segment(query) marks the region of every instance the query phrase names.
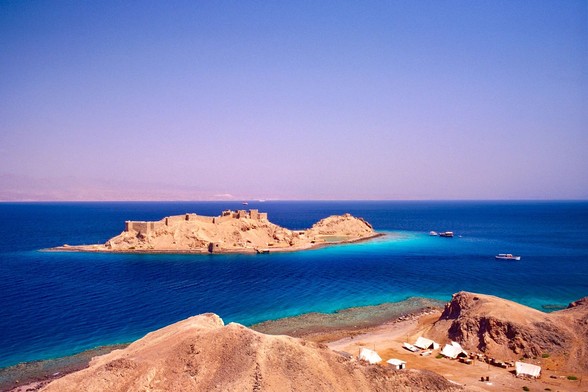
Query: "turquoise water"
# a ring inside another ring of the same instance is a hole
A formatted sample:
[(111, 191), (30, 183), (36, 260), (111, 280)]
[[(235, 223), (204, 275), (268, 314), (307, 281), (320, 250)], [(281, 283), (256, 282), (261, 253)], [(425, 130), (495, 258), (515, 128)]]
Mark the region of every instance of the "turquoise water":
[[(34, 203), (0, 204), (0, 217), (4, 223), (0, 230), (0, 368), (24, 361), (63, 356), (101, 345), (133, 340), (152, 330), (199, 313), (215, 312), (225, 320), (247, 324), (314, 311), (331, 312), (342, 308), (400, 301), (415, 295), (448, 301), (454, 292), (465, 290), (497, 295), (540, 309), (545, 305), (564, 305), (588, 294), (588, 202), (583, 202), (252, 202), (249, 207), (267, 211), (272, 222), (294, 229), (304, 228), (330, 214), (349, 212), (365, 218), (387, 236), (368, 242), (337, 246), (302, 252), (264, 255), (132, 255), (42, 252), (38, 249), (64, 244), (83, 244), (103, 242), (122, 231), (124, 220), (155, 220), (167, 215), (194, 212), (205, 215), (215, 215), (225, 208), (241, 208), (240, 203)], [(495, 261), (496, 253), (512, 253), (523, 256), (520, 262)], [(428, 236), (430, 230), (453, 230), (457, 235), (452, 239)]]

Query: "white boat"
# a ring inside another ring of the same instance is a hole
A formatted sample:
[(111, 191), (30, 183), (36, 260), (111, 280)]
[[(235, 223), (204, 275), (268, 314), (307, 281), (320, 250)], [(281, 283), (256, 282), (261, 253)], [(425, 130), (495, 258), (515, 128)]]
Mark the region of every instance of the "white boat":
[(435, 231), (430, 231), (429, 235), (432, 236), (438, 236), (438, 233)]
[(454, 237), (454, 233), (451, 231), (447, 231), (445, 232), (439, 233), (439, 236), (443, 237), (447, 237), (450, 238)]
[(499, 254), (494, 258), (501, 260), (511, 260), (518, 261), (522, 258), (519, 256), (515, 256), (511, 254)]

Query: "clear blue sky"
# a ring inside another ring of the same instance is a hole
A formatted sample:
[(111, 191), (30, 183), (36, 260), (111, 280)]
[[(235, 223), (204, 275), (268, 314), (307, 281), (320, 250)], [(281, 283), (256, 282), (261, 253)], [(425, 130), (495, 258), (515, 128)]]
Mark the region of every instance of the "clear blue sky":
[(584, 199), (588, 198), (588, 1), (299, 1), (295, 2), (223, 1), (0, 1), (0, 199), (46, 200), (165, 199)]

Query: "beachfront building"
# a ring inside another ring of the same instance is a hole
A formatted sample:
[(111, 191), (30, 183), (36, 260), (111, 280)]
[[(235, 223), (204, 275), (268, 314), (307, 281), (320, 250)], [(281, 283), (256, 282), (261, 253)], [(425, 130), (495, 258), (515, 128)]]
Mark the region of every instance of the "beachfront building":
[(522, 376), (528, 377), (537, 378), (540, 376), (541, 368), (540, 366), (522, 362), (515, 362), (515, 369), (516, 375), (517, 377)]
[(374, 364), (378, 363), (382, 361), (382, 358), (375, 351), (365, 348), (361, 348), (358, 359), (362, 361), (364, 361), (370, 364)]
[(393, 357), (393, 359), (389, 359), (387, 362), (390, 367), (397, 370), (401, 370), (406, 368), (406, 362), (398, 359), (394, 359)]

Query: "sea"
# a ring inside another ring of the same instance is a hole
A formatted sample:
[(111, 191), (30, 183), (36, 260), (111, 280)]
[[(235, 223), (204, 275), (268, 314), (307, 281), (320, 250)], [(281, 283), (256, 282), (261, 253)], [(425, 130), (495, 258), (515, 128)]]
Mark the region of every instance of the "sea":
[[(123, 230), (125, 220), (158, 220), (166, 216), (191, 212), (203, 215), (218, 215), (224, 209), (243, 209), (241, 202), (108, 202), (60, 203), (0, 203), (0, 368), (23, 362), (66, 356), (99, 346), (130, 342), (156, 329), (197, 314), (213, 311), (227, 322), (238, 322), (245, 325), (312, 312), (333, 312), (346, 308), (402, 301), (413, 296), (449, 301), (453, 293), (463, 290), (500, 296), (546, 312), (563, 308), (570, 302), (588, 295), (588, 201), (437, 201), (251, 201), (247, 207), (267, 211), (272, 222), (291, 229), (304, 229), (328, 215), (348, 213), (364, 218), (386, 236), (369, 241), (298, 252), (255, 255), (214, 255), (106, 254), (44, 251), (53, 246), (103, 243)], [(494, 259), (497, 253), (511, 253), (523, 257), (519, 262)], [(455, 232), (454, 238), (429, 236), (431, 230)]]

